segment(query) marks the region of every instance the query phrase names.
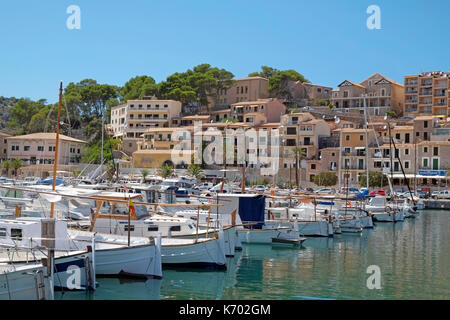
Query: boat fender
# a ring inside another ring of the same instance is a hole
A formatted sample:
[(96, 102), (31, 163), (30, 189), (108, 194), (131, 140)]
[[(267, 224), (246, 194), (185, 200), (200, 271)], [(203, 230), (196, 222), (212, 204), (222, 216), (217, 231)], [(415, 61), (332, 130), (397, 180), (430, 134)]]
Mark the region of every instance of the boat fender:
[(393, 209), (389, 206), (386, 206), (385, 209), (386, 213), (390, 213), (392, 210)]

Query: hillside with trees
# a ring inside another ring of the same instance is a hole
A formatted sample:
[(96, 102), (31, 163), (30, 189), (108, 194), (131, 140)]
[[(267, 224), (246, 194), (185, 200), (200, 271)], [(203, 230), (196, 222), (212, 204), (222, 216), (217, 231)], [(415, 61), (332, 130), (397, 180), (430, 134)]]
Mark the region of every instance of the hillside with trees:
[(10, 98), (0, 96), (0, 130), (4, 130), (7, 126), (7, 122), (9, 121), (10, 111), (15, 104), (18, 100), (14, 97)]

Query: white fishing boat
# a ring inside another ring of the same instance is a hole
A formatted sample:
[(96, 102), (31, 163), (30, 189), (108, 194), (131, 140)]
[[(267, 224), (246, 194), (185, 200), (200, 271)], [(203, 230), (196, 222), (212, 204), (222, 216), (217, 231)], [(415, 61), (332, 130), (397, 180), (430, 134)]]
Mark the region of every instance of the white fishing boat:
[[(42, 259), (47, 257), (47, 248), (54, 248), (54, 256), (55, 290), (94, 290), (96, 286), (93, 261), (94, 257), (88, 248), (83, 249), (73, 248), (60, 248), (56, 247), (56, 243), (60, 243), (64, 240), (55, 241), (55, 223), (53, 219), (33, 218), (18, 218), (15, 220), (8, 220), (4, 219), (0, 220), (0, 247), (6, 250), (0, 251), (0, 262), (5, 263), (9, 261), (18, 265), (38, 262)], [(81, 274), (75, 284), (71, 282), (72, 277), (75, 272)]]
[[(99, 212), (104, 200), (112, 201), (118, 205), (122, 202), (126, 202), (133, 198), (136, 201), (141, 196), (134, 194), (125, 194), (128, 200), (124, 200), (124, 194), (111, 193), (109, 195), (101, 194), (102, 200), (97, 200), (97, 209), (92, 221), (92, 231), (113, 234), (122, 235), (129, 234), (134, 236), (147, 237), (164, 234), (167, 237), (161, 237), (161, 258), (162, 264), (166, 266), (170, 265), (180, 267), (211, 267), (219, 269), (226, 269), (226, 264), (224, 236), (223, 230), (211, 230), (211, 232), (205, 232), (205, 237), (200, 237), (196, 231), (195, 238), (193, 232), (198, 230), (198, 224), (194, 224), (192, 220), (175, 217), (167, 217), (159, 215), (151, 216), (142, 211), (144, 214), (139, 218), (137, 214), (129, 215), (125, 215), (115, 209), (112, 214), (106, 215)], [(172, 237), (177, 234), (181, 234), (182, 230), (187, 237)], [(226, 231), (232, 231), (232, 229)]]
[(40, 263), (32, 263), (20, 266), (12, 264), (0, 263), (0, 300), (53, 300), (53, 290), (51, 280), (51, 276), (48, 275), (47, 268)]
[(161, 259), (161, 246), (159, 242), (153, 238), (149, 237), (130, 237), (130, 241), (128, 246), (128, 237), (124, 236), (98, 233), (69, 229), (68, 234), (74, 246), (84, 248), (94, 243), (96, 275), (109, 277), (114, 276), (120, 276), (136, 278), (162, 278)]
[(161, 253), (163, 266), (170, 267), (205, 268), (209, 268), (226, 270), (226, 261), (223, 237), (223, 234), (219, 234), (218, 238), (205, 238), (193, 239), (171, 238), (161, 238)]

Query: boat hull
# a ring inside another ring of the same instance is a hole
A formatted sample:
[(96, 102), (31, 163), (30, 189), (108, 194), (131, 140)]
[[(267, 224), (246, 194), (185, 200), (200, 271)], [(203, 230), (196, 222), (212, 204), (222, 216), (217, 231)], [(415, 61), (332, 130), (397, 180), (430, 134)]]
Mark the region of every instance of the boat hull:
[(118, 276), (142, 278), (162, 278), (161, 261), (161, 254), (158, 246), (152, 245), (142, 245), (140, 246), (121, 247), (112, 249), (96, 249), (95, 256), (95, 260), (96, 274), (100, 276)]
[(162, 238), (161, 255), (162, 263), (163, 267), (209, 268), (226, 270), (226, 261), (223, 236), (218, 238), (204, 239), (198, 239), (197, 243), (194, 239), (184, 239)]
[[(0, 300), (48, 300), (53, 299), (50, 278), (46, 275), (48, 269), (39, 264), (33, 266), (20, 267), (12, 271), (13, 266), (7, 266), (7, 270), (0, 269)], [(42, 287), (38, 288), (40, 284)]]
[(250, 229), (238, 229), (239, 238), (242, 243), (248, 243), (271, 244), (274, 242), (273, 239), (292, 240), (300, 240), (299, 232), (295, 229), (284, 227), (280, 228)]

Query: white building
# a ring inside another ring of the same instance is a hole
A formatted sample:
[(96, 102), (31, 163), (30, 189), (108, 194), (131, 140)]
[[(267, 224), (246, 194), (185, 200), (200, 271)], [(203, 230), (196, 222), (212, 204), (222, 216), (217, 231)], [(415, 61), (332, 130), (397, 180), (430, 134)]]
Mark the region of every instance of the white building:
[[(7, 158), (12, 159), (16, 158), (22, 160), (25, 165), (42, 164), (50, 164), (54, 163), (55, 152), (56, 148), (56, 133), (34, 133), (32, 134), (17, 136), (12, 136), (7, 138)], [(59, 138), (60, 142), (58, 156), (58, 164), (65, 165), (80, 163), (82, 154), (85, 148), (86, 142), (60, 134)]]
[(180, 116), (182, 106), (181, 102), (172, 100), (159, 100), (145, 97), (141, 100), (129, 100), (126, 104), (113, 107), (111, 110), (111, 122), (109, 128), (114, 138), (122, 139), (122, 150), (131, 155), (137, 149), (137, 143), (146, 129), (154, 127), (169, 127), (171, 122), (172, 118)]

